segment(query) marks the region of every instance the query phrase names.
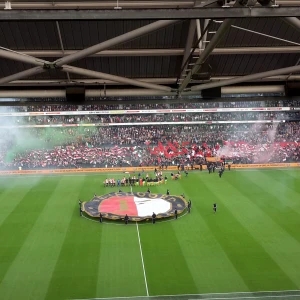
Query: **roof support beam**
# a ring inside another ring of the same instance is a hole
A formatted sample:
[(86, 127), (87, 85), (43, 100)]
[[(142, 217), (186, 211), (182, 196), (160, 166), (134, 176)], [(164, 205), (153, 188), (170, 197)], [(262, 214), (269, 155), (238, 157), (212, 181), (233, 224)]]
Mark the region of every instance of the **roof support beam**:
[[(86, 89), (86, 98), (93, 97), (115, 97), (122, 96), (120, 97), (135, 96), (139, 97), (142, 96), (176, 96), (176, 92), (167, 92), (155, 90), (147, 89), (109, 89), (105, 91), (102, 89)], [(65, 98), (65, 89), (59, 89), (55, 90), (52, 89), (48, 90), (0, 90), (0, 98), (54, 98), (58, 97)], [(253, 93), (262, 92), (267, 93), (269, 92), (280, 93), (284, 92), (284, 86), (268, 86), (264, 87), (258, 86), (242, 86), (244, 87), (236, 86), (238, 87), (232, 86), (234, 87), (226, 87), (222, 89), (222, 94), (249, 93), (249, 94)], [(196, 91), (192, 92), (183, 93), (182, 96), (200, 95)], [(203, 101), (202, 99), (198, 99), (198, 101)], [(262, 101), (263, 99), (259, 100)]]
[[(203, 64), (207, 60), (209, 56), (216, 47), (221, 40), (222, 37), (227, 31), (234, 22), (234, 19), (226, 19), (222, 24), (216, 33), (212, 38), (210, 42), (206, 47), (197, 60), (192, 68), (192, 69), (187, 75), (181, 84), (178, 89), (179, 92), (182, 92), (187, 86), (191, 80), (192, 79), (192, 75), (197, 73), (201, 68)], [(236, 2), (234, 7), (239, 6), (239, 2)]]
[(135, 79), (131, 79), (114, 75), (98, 72), (84, 69), (71, 66), (64, 65), (62, 69), (63, 72), (67, 72), (79, 75), (84, 76), (95, 78), (104, 79), (113, 81), (125, 84), (141, 87), (149, 89), (158, 90), (166, 92), (171, 92), (171, 88), (166, 86), (162, 86), (157, 84), (149, 83), (142, 81), (140, 81)]
[(139, 19), (156, 20), (168, 20), (172, 19), (176, 20), (206, 18), (210, 19), (219, 18), (246, 18), (269, 17), (299, 17), (299, 6), (260, 7), (252, 7), (254, 8), (243, 7), (235, 8), (233, 7), (225, 9), (221, 7), (191, 8), (152, 9), (135, 9), (113, 10), (86, 10), (82, 9), (70, 10), (6, 10), (0, 10), (0, 19), (4, 21), (39, 20), (106, 20), (135, 20)]
[(190, 23), (189, 29), (186, 41), (186, 43), (184, 51), (182, 63), (181, 68), (183, 68), (186, 62), (186, 61), (190, 55), (192, 48), (195, 34), (196, 26), (196, 20), (191, 20)]
[[(62, 38), (60, 28), (59, 23), (60, 22), (56, 21), (56, 26), (59, 39), (62, 52), (62, 56), (66, 55), (65, 54), (65, 52)], [(68, 81), (70, 82), (70, 77), (68, 72), (66, 73)]]
[[(139, 56), (180, 56), (184, 55), (185, 49), (179, 48), (173, 49), (135, 49), (113, 50), (107, 50), (96, 53), (89, 57), (116, 57)], [(232, 55), (253, 54), (296, 53), (300, 53), (300, 46), (279, 46), (277, 47), (239, 47), (221, 48), (217, 48), (213, 49), (211, 55)], [(39, 63), (40, 65), (44, 65), (44, 60), (40, 60), (35, 58), (52, 57), (62, 57), (62, 50), (28, 50), (20, 52), (8, 51), (0, 49), (0, 57), (2, 57), (31, 64), (35, 64)], [(77, 52), (74, 50), (65, 50), (65, 55), (70, 55)], [(194, 52), (195, 55), (199, 55), (205, 49), (196, 49)], [(34, 55), (34, 58), (29, 57)]]
[[(116, 1), (103, 1), (105, 0), (95, 2), (93, 1), (70, 1), (66, 2), (58, 1), (52, 2), (54, 1), (29, 1), (24, 2), (12, 2), (11, 5), (12, 9), (52, 9), (50, 10), (57, 9), (112, 9), (115, 7)], [(125, 9), (132, 8), (130, 9), (141, 8), (164, 8), (185, 7), (190, 8), (194, 6), (194, 0), (178, 1), (155, 1), (151, 0), (145, 1), (140, 1), (119, 1), (119, 6)], [(294, 6), (299, 5), (299, 0), (277, 0), (278, 5), (290, 6)], [(2, 9), (6, 6), (4, 0), (0, 5), (0, 9)]]
[[(20, 80), (14, 81), (4, 85), (5, 86), (34, 86), (39, 87), (54, 86), (77, 85), (81, 83), (89, 86), (110, 85), (123, 85), (122, 83), (110, 80), (94, 78), (90, 79), (77, 79), (75, 78), (70, 82), (63, 80), (59, 79), (41, 80)], [(138, 81), (156, 84), (172, 84), (172, 85), (176, 83), (176, 78), (133, 78), (134, 80), (138, 80)]]
[(45, 71), (42, 66), (38, 66), (21, 72), (10, 75), (6, 77), (1, 78), (0, 81), (0, 85), (13, 81), (25, 78), (39, 74), (44, 72)]
[[(54, 68), (59, 69), (67, 63), (75, 61), (90, 55), (122, 43), (129, 41), (133, 39), (147, 34), (157, 30), (175, 23), (180, 22), (177, 20), (169, 21), (158, 21), (142, 27), (111, 39), (74, 53), (70, 55), (64, 57), (52, 63), (45, 61), (39, 60), (33, 57), (24, 56), (24, 55), (14, 52), (6, 51), (2, 52), (2, 57), (18, 60), (24, 62), (29, 62), (36, 65), (40, 66), (44, 63), (44, 67), (35, 68), (31, 69), (0, 79), (0, 84), (8, 83), (8, 82), (20, 79), (43, 72), (47, 68)], [(160, 90), (165, 89), (163, 90), (170, 89), (167, 87), (157, 86)], [(132, 82), (139, 83), (133, 80)], [(105, 74), (106, 76), (110, 74)], [(121, 79), (119, 76), (119, 80)], [(122, 80), (124, 81), (124, 77)], [(118, 78), (114, 77), (116, 79)]]
[[(194, 19), (192, 19), (191, 21), (190, 19), (190, 24), (185, 46), (183, 59), (182, 63), (181, 68), (184, 68), (186, 62), (189, 57), (192, 50), (194, 39), (196, 28), (196, 22), (198, 22)], [(204, 7), (206, 6), (214, 3), (218, 1), (217, 0), (213, 0), (203, 1), (196, 0), (195, 2), (195, 6), (193, 7)], [(198, 40), (201, 36), (201, 33), (198, 37)], [(199, 46), (199, 49), (203, 48)]]
[[(184, 54), (184, 49), (180, 48), (173, 49), (128, 49), (116, 50), (114, 49), (110, 50), (106, 50), (92, 54), (88, 57), (116, 57), (139, 56), (180, 56)], [(26, 50), (21, 53), (37, 57), (62, 57), (62, 51), (58, 50)], [(65, 50), (64, 53), (65, 55), (69, 55), (73, 54), (77, 52), (76, 50)]]
[(7, 49), (9, 50), (6, 50), (0, 49), (0, 57), (1, 57), (16, 61), (19, 61), (23, 63), (26, 63), (38, 66), (42, 66), (46, 63), (50, 63), (46, 61), (41, 59), (36, 58), (24, 53), (20, 53)]
[(278, 47), (241, 47), (221, 48), (215, 48), (211, 54), (212, 55), (231, 55), (256, 54), (274, 54), (295, 53), (299, 53), (300, 51), (300, 46), (280, 46)]
[(56, 66), (61, 66), (81, 59), (87, 57), (100, 51), (108, 49), (112, 47), (142, 36), (162, 28), (180, 22), (177, 20), (167, 20), (163, 21), (158, 21), (121, 35), (111, 39), (95, 45), (77, 52), (73, 54), (66, 56), (54, 62)]
[(300, 20), (296, 17), (285, 17), (287, 18), (282, 18), (282, 20), (289, 24), (291, 26), (299, 32), (300, 32)]
[[(70, 1), (66, 2), (60, 1), (32, 1), (29, 0), (25, 2), (12, 2), (11, 5), (12, 9), (79, 9), (113, 9), (116, 5), (116, 1), (104, 1), (106, 0), (98, 1)], [(192, 7), (195, 1), (190, 1), (186, 0), (180, 1), (155, 1), (151, 0), (145, 1), (126, 1), (122, 0), (124, 1), (119, 1), (119, 6), (125, 9), (132, 8), (163, 8), (186, 7)], [(0, 3), (0, 8), (4, 9), (4, 3)]]
[[(60, 79), (44, 80), (18, 80), (2, 85), (5, 86), (30, 86), (39, 87), (43, 88), (49, 86), (56, 86), (77, 85), (80, 83), (84, 84), (88, 86), (97, 86), (106, 84), (106, 86), (118, 85), (122, 85), (122, 83), (117, 82), (109, 80), (105, 80), (96, 78), (90, 79), (74, 79), (70, 82), (65, 81)], [(280, 75), (274, 76), (264, 78), (259, 80), (261, 82), (267, 82), (292, 81), (300, 81), (300, 75), (290, 75), (292, 76), (284, 75)], [(156, 84), (175, 84), (177, 79), (175, 78), (136, 78), (136, 80)], [(213, 82), (231, 79), (235, 78), (239, 78), (241, 76), (216, 76), (210, 78), (209, 82)], [(208, 82), (208, 80), (198, 81), (193, 80), (192, 83), (203, 83)]]
[(252, 81), (259, 80), (263, 78), (280, 75), (289, 74), (297, 72), (300, 72), (300, 66), (293, 66), (291, 67), (283, 68), (265, 72), (247, 75), (245, 76), (241, 76), (237, 78), (230, 79), (217, 82), (210, 83), (199, 85), (193, 86), (191, 87), (191, 91), (198, 91), (217, 87), (221, 87), (230, 85)]

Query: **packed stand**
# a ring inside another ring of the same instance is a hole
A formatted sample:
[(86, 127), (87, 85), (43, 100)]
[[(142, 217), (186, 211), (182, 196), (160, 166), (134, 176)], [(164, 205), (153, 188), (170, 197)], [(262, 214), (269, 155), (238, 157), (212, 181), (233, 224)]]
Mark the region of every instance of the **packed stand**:
[(12, 130), (8, 136), (6, 132), (1, 132), (2, 138), (1, 142), (0, 165), (2, 169), (16, 169), (20, 167), (24, 169), (102, 167), (115, 167), (155, 165), (204, 164), (207, 157), (218, 156), (228, 160), (233, 160), (233, 163), (280, 162), (300, 161), (300, 131), (298, 122), (287, 122), (285, 123), (261, 124), (223, 124), (180, 126), (182, 125), (136, 126), (95, 127), (85, 128), (36, 128)]
[(271, 101), (258, 101), (216, 102), (209, 101), (207, 102), (183, 103), (179, 103), (141, 104), (123, 104), (101, 105), (96, 104), (94, 105), (69, 105), (65, 104), (59, 105), (49, 105), (27, 106), (21, 106), (7, 107), (6, 110), (13, 112), (44, 112), (67, 111), (92, 111), (115, 110), (133, 110), (140, 109), (138, 110), (161, 109), (180, 109), (223, 108), (239, 108), (262, 107), (300, 107), (300, 100), (273, 100)]
[(185, 113), (155, 114), (139, 114), (117, 115), (81, 115), (71, 116), (73, 115), (65, 116), (34, 116), (12, 117), (0, 117), (1, 124), (22, 125), (28, 125), (32, 124), (37, 125), (62, 124), (96, 124), (119, 123), (151, 123), (174, 122), (187, 122), (220, 121), (244, 121), (267, 120), (286, 120), (284, 121), (300, 120), (300, 111), (282, 111), (280, 112), (227, 112), (205, 113)]

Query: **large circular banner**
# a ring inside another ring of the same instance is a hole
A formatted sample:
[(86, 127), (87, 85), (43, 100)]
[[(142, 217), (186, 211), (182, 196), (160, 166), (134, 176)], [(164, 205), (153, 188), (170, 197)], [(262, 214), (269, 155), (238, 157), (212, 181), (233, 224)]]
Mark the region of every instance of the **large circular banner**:
[(115, 220), (122, 219), (127, 214), (130, 221), (139, 221), (151, 218), (153, 211), (157, 216), (157, 218), (166, 218), (174, 215), (176, 209), (178, 214), (182, 213), (187, 205), (187, 202), (180, 196), (157, 194), (138, 192), (130, 193), (132, 192), (115, 192), (100, 196), (96, 196), (91, 201), (82, 203), (83, 210), (91, 217), (99, 218), (100, 212), (104, 218)]

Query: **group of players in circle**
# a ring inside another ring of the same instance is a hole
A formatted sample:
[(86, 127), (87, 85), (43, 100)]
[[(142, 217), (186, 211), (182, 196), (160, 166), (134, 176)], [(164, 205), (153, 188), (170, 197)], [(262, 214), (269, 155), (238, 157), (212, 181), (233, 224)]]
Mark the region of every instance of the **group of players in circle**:
[[(104, 184), (105, 187), (126, 186), (130, 186), (137, 185), (144, 186), (146, 182), (148, 186), (150, 182), (162, 183), (160, 182), (167, 183), (167, 176), (163, 177), (162, 171), (158, 171), (155, 167), (154, 173), (156, 177), (155, 179), (149, 178), (148, 172), (146, 175), (146, 178), (141, 176), (140, 172), (136, 178), (136, 176), (128, 177), (129, 178), (124, 177), (116, 181), (114, 178), (110, 179), (105, 179)], [(214, 163), (207, 165), (207, 167), (209, 174), (215, 172), (216, 166)], [(220, 170), (218, 171), (220, 179), (221, 178), (225, 170), (224, 164), (222, 164)], [(179, 170), (177, 174), (171, 173), (172, 179), (178, 179), (181, 174)], [(152, 224), (155, 224), (157, 216), (154, 211), (151, 217), (152, 219)], [(187, 206), (187, 210), (190, 214), (192, 204), (191, 200), (189, 200)], [(82, 203), (79, 199), (80, 216), (82, 216), (83, 211), (82, 208)], [(125, 224), (128, 224), (129, 220), (129, 216), (126, 214), (124, 217)], [(214, 215), (217, 211), (217, 205), (215, 202), (213, 205), (213, 209)], [(178, 219), (178, 212), (176, 208), (174, 211), (174, 219)], [(101, 211), (99, 217), (99, 222), (102, 223), (103, 221), (103, 216)], [(188, 176), (188, 171), (184, 170), (186, 177)], [(169, 188), (165, 194), (170, 195)], [(152, 193), (148, 187), (147, 193)], [(182, 194), (181, 197), (185, 198), (185, 194)], [(119, 190), (120, 194), (122, 191), (120, 188)], [(95, 193), (94, 197), (98, 196)], [(175, 178), (175, 174), (177, 177)]]
[[(187, 212), (189, 213), (191, 212), (192, 202), (190, 198), (189, 201), (187, 203)], [(83, 201), (79, 200), (79, 206), (80, 216), (84, 215), (83, 214), (82, 206), (82, 202)], [(154, 211), (151, 217), (152, 219), (152, 224), (155, 224), (157, 216)], [(127, 225), (129, 221), (129, 216), (127, 214), (124, 216), (124, 220), (126, 226)], [(177, 219), (178, 217), (178, 212), (176, 208), (174, 211), (174, 219), (178, 220)], [(103, 221), (103, 216), (101, 212), (100, 211), (99, 218), (99, 222), (102, 223)], [(217, 211), (217, 205), (215, 202), (213, 205), (213, 210), (215, 214)], [(170, 195), (170, 192), (168, 188), (166, 194), (166, 195)], [(150, 189), (148, 187), (147, 192), (147, 193), (151, 193)], [(180, 196), (185, 199), (185, 197), (184, 193)], [(119, 189), (119, 193), (122, 193), (122, 190)], [(98, 195), (94, 194), (94, 198), (95, 197)]]

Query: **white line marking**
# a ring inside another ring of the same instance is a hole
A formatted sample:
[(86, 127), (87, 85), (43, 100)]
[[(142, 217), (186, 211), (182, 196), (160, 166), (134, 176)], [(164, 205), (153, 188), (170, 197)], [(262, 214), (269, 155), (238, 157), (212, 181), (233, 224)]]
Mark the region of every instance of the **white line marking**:
[[(283, 295), (275, 295), (271, 296), (271, 295), (262, 296), (256, 295), (258, 296), (242, 296), (242, 298), (249, 298), (253, 299), (254, 298), (258, 299), (264, 297), (264, 298), (269, 297), (300, 297), (300, 291), (300, 290), (283, 290), (281, 291), (267, 291), (245, 292), (241, 292), (221, 293), (217, 293), (195, 294), (188, 294), (166, 295), (160, 295), (142, 296), (120, 297), (98, 298), (86, 298), (70, 299), (73, 300), (98, 300), (119, 299), (126, 299), (143, 298), (147, 298), (172, 297), (189, 296), (193, 297), (198, 296), (202, 297), (204, 296), (206, 298), (201, 298), (201, 300), (205, 300), (209, 299), (213, 300), (220, 299), (241, 299), (241, 297), (237, 298), (239, 294), (244, 295), (253, 295), (261, 293), (272, 293), (276, 294), (280, 293)], [(218, 298), (210, 298), (211, 295), (236, 295), (236, 297)], [(287, 294), (291, 292), (298, 292), (299, 294), (289, 295)], [(189, 300), (193, 300), (191, 297)], [(200, 300), (198, 299), (193, 299), (196, 300)]]
[(138, 237), (139, 244), (141, 257), (143, 270), (145, 283), (146, 291), (148, 298), (149, 296), (149, 294), (147, 281), (145, 269), (143, 256), (142, 252), (142, 248), (140, 240), (140, 237), (138, 224), (136, 221), (136, 225)]
[[(295, 297), (299, 297), (300, 300), (300, 294), (296, 295), (277, 295), (259, 296), (237, 297), (233, 297), (215, 298), (201, 298), (201, 300), (221, 300), (230, 299), (228, 300), (237, 299), (254, 299), (271, 298), (277, 298), (281, 297), (282, 298)], [(190, 299), (187, 300), (199, 300), (199, 298), (195, 299), (190, 298)]]

